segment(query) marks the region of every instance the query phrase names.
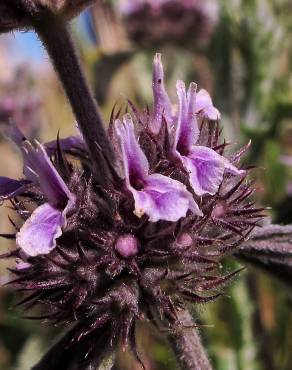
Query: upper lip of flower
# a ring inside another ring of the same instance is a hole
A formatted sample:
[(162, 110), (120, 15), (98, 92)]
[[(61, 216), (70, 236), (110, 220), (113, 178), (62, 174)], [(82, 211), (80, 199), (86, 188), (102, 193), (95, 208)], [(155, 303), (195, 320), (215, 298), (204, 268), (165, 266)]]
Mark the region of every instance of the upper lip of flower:
[(153, 65), (153, 73), (152, 84), (154, 101), (154, 105), (152, 118), (150, 123), (152, 131), (156, 133), (159, 131), (163, 115), (168, 123), (172, 123), (172, 105), (164, 86), (164, 73), (162, 64), (161, 59), (161, 54), (157, 53), (154, 58)]
[(34, 182), (39, 184), (50, 205), (57, 209), (64, 209), (68, 203), (74, 203), (74, 197), (50, 160), (44, 148), (37, 140), (34, 148), (30, 142), (25, 141), (23, 145), (23, 153), (25, 165), (25, 173), (27, 178)]

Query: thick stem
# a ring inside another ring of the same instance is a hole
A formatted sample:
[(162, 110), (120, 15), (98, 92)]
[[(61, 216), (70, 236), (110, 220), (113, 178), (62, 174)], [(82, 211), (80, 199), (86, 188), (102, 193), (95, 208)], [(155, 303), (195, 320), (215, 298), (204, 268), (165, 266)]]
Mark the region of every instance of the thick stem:
[(61, 18), (56, 17), (49, 14), (34, 22), (35, 29), (42, 41), (52, 61), (62, 83), (75, 115), (80, 129), (88, 148), (95, 170), (98, 181), (103, 184), (110, 178), (109, 164), (114, 162), (114, 156), (112, 148), (103, 125), (102, 118), (90, 88), (83, 73), (68, 27)]
[(212, 370), (212, 367), (202, 344), (198, 332), (195, 328), (191, 328), (194, 324), (194, 323), (190, 314), (187, 310), (183, 310), (178, 313), (178, 318), (183, 328), (177, 329), (175, 333), (168, 336), (169, 341), (176, 356), (181, 369), (184, 370)]

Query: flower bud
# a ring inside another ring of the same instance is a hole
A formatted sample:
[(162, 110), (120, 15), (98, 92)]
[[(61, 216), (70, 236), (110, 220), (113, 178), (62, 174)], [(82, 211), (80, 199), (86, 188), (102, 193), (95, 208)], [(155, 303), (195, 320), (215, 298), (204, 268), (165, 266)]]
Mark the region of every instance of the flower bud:
[(138, 252), (138, 242), (136, 238), (133, 235), (129, 234), (124, 234), (118, 238), (115, 245), (115, 249), (122, 257), (127, 258), (131, 257), (137, 254)]
[(177, 239), (175, 244), (176, 246), (177, 247), (182, 249), (190, 247), (193, 243), (193, 240), (190, 234), (188, 233), (182, 233)]

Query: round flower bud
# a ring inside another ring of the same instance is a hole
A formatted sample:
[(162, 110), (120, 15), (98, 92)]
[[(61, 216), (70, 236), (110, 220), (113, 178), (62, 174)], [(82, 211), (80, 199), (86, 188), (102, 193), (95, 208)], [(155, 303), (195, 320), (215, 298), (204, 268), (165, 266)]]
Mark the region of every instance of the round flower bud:
[(119, 254), (121, 256), (125, 258), (128, 258), (134, 256), (138, 253), (138, 241), (135, 236), (134, 236), (130, 234), (124, 234), (118, 238), (115, 245), (115, 249)]
[(176, 243), (176, 246), (183, 249), (183, 248), (187, 248), (191, 246), (193, 244), (193, 240), (190, 234), (188, 233), (182, 233), (177, 239), (175, 245)]

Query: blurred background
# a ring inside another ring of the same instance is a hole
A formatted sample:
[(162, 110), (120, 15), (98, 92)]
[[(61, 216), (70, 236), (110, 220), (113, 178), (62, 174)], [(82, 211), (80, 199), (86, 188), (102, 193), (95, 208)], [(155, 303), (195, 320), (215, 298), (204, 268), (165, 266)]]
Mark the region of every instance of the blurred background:
[[(72, 25), (77, 46), (88, 77), (103, 111), (106, 123), (115, 104), (124, 109), (127, 97), (141, 108), (152, 103), (151, 80), (152, 60), (155, 52), (162, 52), (168, 90), (175, 102), (175, 80), (195, 81), (210, 92), (216, 107), (221, 111), (225, 138), (239, 146), (252, 140), (251, 150), (245, 159), (246, 164), (258, 167), (253, 174), (258, 189), (256, 202), (272, 208), (268, 211), (274, 223), (292, 224), (292, 0), (126, 0), (104, 1), (99, 0), (92, 9), (82, 14)], [(208, 352), (216, 370), (292, 370), (292, 319), (291, 312), (292, 282), (283, 285), (262, 271), (248, 267), (228, 288), (224, 297), (206, 306), (198, 306), (193, 312)], [(0, 35), (0, 126), (5, 127), (12, 119), (28, 137), (46, 141), (54, 139), (59, 131), (61, 137), (74, 133), (74, 118), (46, 54), (33, 32)], [(0, 370), (29, 370), (50, 345), (61, 330), (21, 318), (24, 314), (15, 307), (16, 302), (8, 286), (0, 289)], [(139, 350), (146, 368), (150, 370), (177, 369), (175, 360), (162, 336), (149, 323), (139, 326)], [(0, 140), (0, 175), (18, 178), (22, 174), (22, 163), (17, 149), (1, 135)], [(119, 354), (115, 369), (128, 370), (141, 367), (128, 352)], [(1, 207), (0, 232), (9, 232), (11, 225), (8, 218), (9, 208)], [(5, 284), (9, 279), (8, 263), (0, 262), (0, 283)], [(229, 269), (240, 266), (235, 260), (226, 260)], [(0, 247), (1, 252), (6, 250), (10, 243), (3, 241)]]

